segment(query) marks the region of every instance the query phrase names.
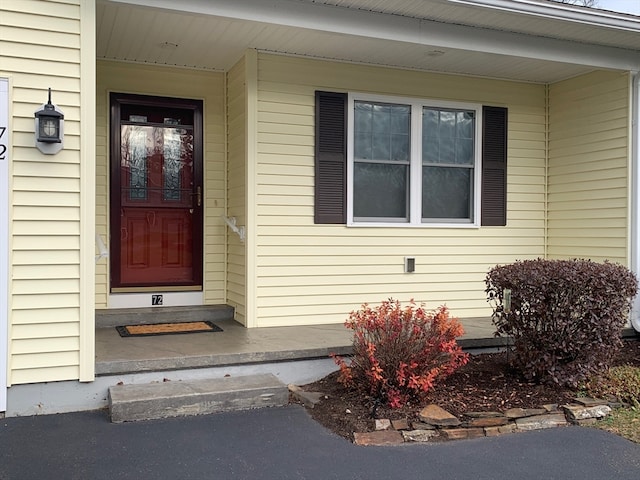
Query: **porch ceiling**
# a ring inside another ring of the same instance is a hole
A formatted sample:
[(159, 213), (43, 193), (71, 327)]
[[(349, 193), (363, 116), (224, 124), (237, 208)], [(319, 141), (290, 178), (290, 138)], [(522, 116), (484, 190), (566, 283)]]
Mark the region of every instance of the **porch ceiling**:
[(550, 83), (601, 68), (640, 69), (640, 17), (601, 12), (597, 14), (572, 7), (559, 11), (578, 15), (571, 20), (549, 16), (548, 2), (542, 0), (507, 2), (513, 5), (533, 3), (536, 10), (532, 13), (475, 5), (473, 0), (315, 0), (185, 0), (178, 2), (167, 0), (97, 0), (97, 58), (103, 59), (221, 71), (227, 71), (248, 47), (264, 51), (342, 61), (544, 83)]

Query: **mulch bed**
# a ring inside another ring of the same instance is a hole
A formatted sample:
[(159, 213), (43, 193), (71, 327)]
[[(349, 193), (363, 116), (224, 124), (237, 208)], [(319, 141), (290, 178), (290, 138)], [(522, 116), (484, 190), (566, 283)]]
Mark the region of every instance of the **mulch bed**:
[[(539, 385), (525, 381), (508, 366), (507, 352), (472, 355), (468, 363), (436, 386), (420, 405), (409, 404), (399, 409), (392, 409), (374, 404), (374, 400), (356, 391), (347, 389), (337, 381), (337, 371), (316, 382), (303, 386), (303, 390), (323, 392), (325, 396), (309, 413), (316, 421), (337, 434), (352, 441), (354, 432), (366, 432), (374, 430), (375, 418), (416, 420), (418, 411), (425, 405), (435, 403), (459, 418), (464, 412), (477, 411), (503, 411), (514, 407), (529, 408), (538, 408), (546, 404), (559, 404), (570, 403), (571, 399), (576, 397), (577, 392), (554, 385)], [(625, 341), (624, 347), (616, 355), (613, 365), (629, 364), (640, 367), (640, 340)]]

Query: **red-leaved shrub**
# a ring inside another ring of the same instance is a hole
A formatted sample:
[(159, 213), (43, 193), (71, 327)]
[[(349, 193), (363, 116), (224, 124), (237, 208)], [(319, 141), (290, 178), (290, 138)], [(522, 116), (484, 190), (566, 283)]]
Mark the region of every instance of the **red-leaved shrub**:
[[(599, 263), (586, 260), (552, 260), (536, 259), (495, 267), (488, 272), (486, 279), (486, 292), (494, 309), (493, 320), (497, 330), (496, 334), (511, 336), (514, 342), (512, 363), (528, 380), (576, 387), (592, 375), (603, 372), (608, 368), (613, 355), (621, 344), (621, 331), (627, 321), (632, 300), (637, 290), (636, 276), (624, 266), (607, 262)], [(505, 292), (511, 290), (511, 308), (505, 308)]]
[(435, 385), (437, 381), (445, 377), (467, 362), (469, 354), (463, 353), (455, 338), (464, 334), (461, 324), (449, 315), (447, 308), (443, 306), (433, 311), (426, 311), (423, 305), (418, 306), (413, 302), (402, 308), (400, 302), (391, 299), (374, 308), (365, 303), (359, 311), (352, 311), (344, 326), (354, 331), (353, 352), (350, 362), (340, 357), (334, 357), (340, 368), (340, 380), (344, 385), (362, 389), (378, 401), (396, 409), (412, 399), (418, 400)]

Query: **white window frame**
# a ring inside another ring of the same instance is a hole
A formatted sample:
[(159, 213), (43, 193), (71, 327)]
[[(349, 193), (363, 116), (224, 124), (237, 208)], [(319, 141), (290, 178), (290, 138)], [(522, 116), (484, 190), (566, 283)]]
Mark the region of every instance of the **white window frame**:
[[(348, 111), (347, 116), (347, 225), (357, 227), (412, 227), (479, 228), (480, 223), (481, 180), (482, 160), (482, 105), (474, 103), (451, 102), (447, 101), (417, 98), (349, 92), (347, 106)], [(410, 133), (411, 137), (410, 152), (409, 181), (409, 221), (377, 222), (355, 221), (353, 213), (354, 151), (354, 107), (356, 101), (375, 102), (409, 105), (411, 109), (411, 122)], [(422, 142), (422, 112), (424, 107), (430, 107), (450, 109), (471, 110), (475, 112), (473, 195), (473, 221), (459, 221), (455, 219), (449, 222), (422, 222), (422, 154), (421, 150)]]

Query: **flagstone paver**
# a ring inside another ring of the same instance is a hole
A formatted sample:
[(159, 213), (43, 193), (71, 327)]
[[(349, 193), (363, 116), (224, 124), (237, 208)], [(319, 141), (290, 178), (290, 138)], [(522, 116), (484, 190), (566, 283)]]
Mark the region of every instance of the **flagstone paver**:
[(426, 406), (419, 412), (418, 416), (423, 422), (438, 426), (457, 426), (461, 423), (459, 419), (453, 415), (437, 405), (432, 404)]
[(393, 430), (379, 430), (381, 431), (365, 432), (358, 432), (354, 433), (354, 444), (365, 446), (374, 445), (380, 446), (383, 445), (395, 445), (404, 443), (404, 439), (401, 433)]

